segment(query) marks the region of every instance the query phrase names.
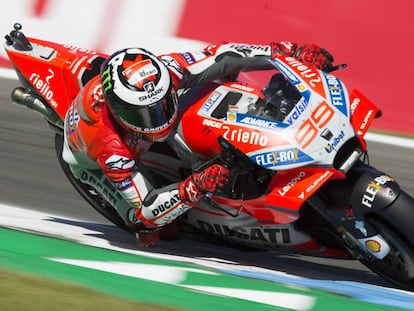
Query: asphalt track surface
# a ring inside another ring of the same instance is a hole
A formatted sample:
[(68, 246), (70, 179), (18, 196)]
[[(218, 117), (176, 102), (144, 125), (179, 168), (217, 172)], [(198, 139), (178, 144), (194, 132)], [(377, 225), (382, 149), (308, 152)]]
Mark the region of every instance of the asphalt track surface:
[[(104, 237), (112, 244), (130, 248), (136, 248), (133, 236), (109, 225), (109, 222), (91, 208), (77, 193), (69, 183), (60, 168), (54, 150), (54, 134), (43, 119), (26, 108), (12, 103), (9, 94), (18, 81), (0, 78), (0, 203), (73, 218), (80, 219), (79, 226), (90, 227), (96, 230), (98, 225)], [(393, 287), (355, 260), (341, 260), (303, 256), (272, 251), (268, 252), (255, 252), (243, 251), (223, 246), (217, 246), (185, 237), (175, 242), (162, 242), (159, 247), (147, 251), (177, 255), (216, 258), (235, 261), (245, 265), (255, 265), (305, 277), (324, 280), (355, 281)], [(413, 176), (414, 160), (412, 156), (413, 149), (368, 142), (371, 163), (395, 178), (406, 191), (414, 195), (414, 180)]]

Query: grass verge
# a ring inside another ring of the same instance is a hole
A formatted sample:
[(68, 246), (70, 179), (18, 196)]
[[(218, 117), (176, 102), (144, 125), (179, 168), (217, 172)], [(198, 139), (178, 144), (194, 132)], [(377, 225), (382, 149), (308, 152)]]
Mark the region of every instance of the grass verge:
[(115, 310), (130, 311), (135, 310), (146, 311), (172, 311), (177, 309), (170, 308), (158, 305), (154, 305), (125, 300), (103, 294), (88, 288), (46, 278), (2, 270), (0, 270), (0, 309), (3, 311), (46, 311), (50, 310), (57, 311), (71, 311), (75, 310), (82, 311), (96, 311)]

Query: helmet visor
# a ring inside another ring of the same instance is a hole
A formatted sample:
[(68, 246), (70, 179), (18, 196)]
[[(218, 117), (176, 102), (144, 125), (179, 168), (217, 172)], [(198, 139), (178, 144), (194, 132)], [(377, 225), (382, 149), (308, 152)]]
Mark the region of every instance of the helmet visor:
[(145, 106), (126, 107), (118, 104), (111, 104), (111, 109), (116, 118), (125, 126), (135, 132), (151, 134), (161, 131), (170, 125), (175, 120), (177, 112), (177, 104), (176, 97), (174, 92), (168, 92), (168, 95), (162, 99), (152, 104)]

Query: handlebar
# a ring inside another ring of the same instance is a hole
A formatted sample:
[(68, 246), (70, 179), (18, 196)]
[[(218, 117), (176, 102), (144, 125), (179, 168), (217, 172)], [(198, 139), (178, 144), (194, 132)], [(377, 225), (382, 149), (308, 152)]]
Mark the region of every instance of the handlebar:
[(232, 174), (240, 174), (249, 172), (255, 170), (255, 164), (251, 160), (251, 159), (221, 136), (219, 136), (218, 141), (222, 151), (214, 157), (195, 168), (194, 167), (194, 171), (200, 171), (206, 168), (211, 165), (216, 163), (220, 164), (224, 166), (232, 172)]

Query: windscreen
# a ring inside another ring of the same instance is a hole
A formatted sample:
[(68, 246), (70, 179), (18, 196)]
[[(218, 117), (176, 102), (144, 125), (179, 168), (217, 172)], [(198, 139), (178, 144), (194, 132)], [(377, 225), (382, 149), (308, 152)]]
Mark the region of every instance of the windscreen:
[(247, 114), (280, 122), (283, 122), (297, 104), (299, 104), (304, 100), (299, 92), (279, 71), (273, 70), (266, 70), (266, 71), (242, 73), (239, 78), (244, 82), (257, 84), (264, 95), (256, 103), (251, 103), (248, 107)]

